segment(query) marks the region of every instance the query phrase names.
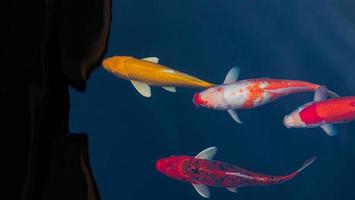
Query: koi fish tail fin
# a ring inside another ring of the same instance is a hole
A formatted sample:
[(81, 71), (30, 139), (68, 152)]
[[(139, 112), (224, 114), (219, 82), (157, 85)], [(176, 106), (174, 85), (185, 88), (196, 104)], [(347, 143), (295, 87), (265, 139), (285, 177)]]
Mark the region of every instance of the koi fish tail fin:
[(296, 176), (302, 171), (316, 160), (316, 157), (313, 157), (305, 161), (303, 165), (297, 170), (285, 176), (281, 176), (278, 178), (274, 180), (276, 185), (277, 184), (282, 183), (290, 180)]
[(311, 164), (317, 159), (317, 157), (313, 157), (305, 161), (303, 165), (295, 172), (298, 173), (299, 173)]
[(292, 179), (296, 176), (303, 170), (311, 164), (316, 160), (316, 156), (305, 161), (303, 165), (297, 170), (293, 172), (283, 176), (272, 176), (268, 177), (268, 181), (263, 180), (262, 185), (271, 185), (280, 184), (288, 181)]

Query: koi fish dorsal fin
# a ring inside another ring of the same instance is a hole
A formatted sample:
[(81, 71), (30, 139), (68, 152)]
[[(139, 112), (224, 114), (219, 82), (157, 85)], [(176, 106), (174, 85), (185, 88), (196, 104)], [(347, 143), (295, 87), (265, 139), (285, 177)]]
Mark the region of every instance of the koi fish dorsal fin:
[(217, 148), (215, 147), (210, 147), (202, 151), (194, 157), (198, 159), (213, 160), (214, 157), (217, 151)]
[(230, 191), (230, 192), (237, 193), (238, 191), (237, 192), (237, 187), (227, 187), (226, 189)]
[(174, 92), (175, 93), (176, 92), (176, 88), (174, 87), (161, 87), (164, 89), (170, 92)]
[(337, 131), (335, 125), (331, 124), (325, 124), (321, 126), (320, 126), (325, 132), (328, 136), (333, 136), (337, 135), (338, 132)]
[(321, 101), (327, 99), (328, 95), (328, 91), (326, 87), (324, 86), (322, 86), (318, 88), (315, 92), (314, 97), (314, 101)]
[(142, 60), (150, 62), (157, 63), (159, 62), (159, 58), (155, 57), (146, 57), (148, 58), (143, 58)]
[(192, 183), (193, 186), (198, 193), (203, 197), (208, 198), (210, 197), (210, 193), (209, 188), (205, 185), (197, 183)]
[(131, 80), (131, 82), (138, 92), (145, 97), (151, 97), (151, 90), (149, 85), (148, 84), (133, 80)]
[(240, 71), (239, 67), (234, 67), (230, 69), (225, 78), (224, 83), (225, 84), (229, 84), (234, 82), (238, 80)]

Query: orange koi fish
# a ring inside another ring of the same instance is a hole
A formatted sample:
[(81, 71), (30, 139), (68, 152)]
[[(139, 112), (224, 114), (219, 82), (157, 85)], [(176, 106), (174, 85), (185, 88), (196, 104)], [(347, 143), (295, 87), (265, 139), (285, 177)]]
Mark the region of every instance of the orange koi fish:
[(137, 90), (141, 94), (146, 97), (151, 97), (151, 90), (149, 85), (159, 86), (170, 92), (176, 92), (175, 87), (202, 88), (206, 88), (214, 86), (214, 84), (201, 80), (197, 78), (181, 72), (175, 70), (162, 65), (158, 64), (159, 59), (155, 57), (150, 57), (142, 59), (137, 59), (132, 57), (124, 56), (115, 56), (104, 59), (102, 63), (103, 67), (108, 71), (121, 78), (125, 79), (130, 80), (133, 85)]

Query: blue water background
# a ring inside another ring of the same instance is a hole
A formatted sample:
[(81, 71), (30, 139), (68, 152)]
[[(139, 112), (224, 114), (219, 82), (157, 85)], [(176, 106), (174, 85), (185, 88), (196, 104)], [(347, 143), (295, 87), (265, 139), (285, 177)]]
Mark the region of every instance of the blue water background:
[[(130, 82), (116, 77), (100, 68), (93, 73), (88, 82), (87, 92), (81, 94), (71, 89), (71, 104), (70, 129), (74, 132), (86, 131), (89, 135), (90, 162), (103, 200), (132, 199), (190, 200), (202, 199), (190, 184), (173, 180), (155, 171), (155, 160), (172, 155), (194, 155), (211, 145), (219, 148), (216, 159), (232, 163), (250, 170), (269, 174), (282, 175), (297, 169), (308, 157), (317, 156), (318, 160), (291, 181), (275, 186), (240, 188), (237, 195), (220, 188), (211, 188), (212, 199), (233, 199), (314, 200), (355, 199), (355, 122), (337, 126), (341, 135), (329, 137), (320, 129), (286, 129), (282, 123), (283, 116), (301, 105), (312, 100), (313, 94), (296, 94), (255, 109), (237, 111), (245, 125), (237, 125), (226, 112), (209, 110), (202, 108), (196, 109), (192, 102), (192, 95), (199, 90), (178, 88), (175, 94), (156, 87), (152, 87), (152, 99), (144, 98), (134, 89)], [(215, 83), (221, 83), (229, 69), (235, 65), (241, 68), (240, 79), (263, 77), (305, 80), (325, 85), (343, 96), (355, 95), (355, 29), (353, 17), (346, 10), (350, 7), (343, 1), (319, 0), (280, 0), (258, 1), (226, 0), (153, 0), (149, 1), (129, 0), (114, 0), (112, 7), (112, 21), (107, 56), (118, 55), (127, 55), (139, 58), (154, 56), (159, 57), (162, 64)]]

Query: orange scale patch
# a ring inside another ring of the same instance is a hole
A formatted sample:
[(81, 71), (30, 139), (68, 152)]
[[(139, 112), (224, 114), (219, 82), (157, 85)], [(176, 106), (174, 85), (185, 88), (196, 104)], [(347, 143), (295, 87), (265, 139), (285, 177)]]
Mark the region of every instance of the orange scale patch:
[(254, 103), (255, 102), (264, 100), (262, 95), (263, 91), (258, 82), (258, 84), (253, 84), (247, 87), (247, 88), (249, 92), (249, 96), (247, 100), (246, 101), (243, 106), (247, 108), (249, 108), (253, 107)]

